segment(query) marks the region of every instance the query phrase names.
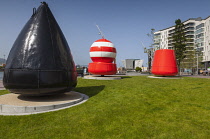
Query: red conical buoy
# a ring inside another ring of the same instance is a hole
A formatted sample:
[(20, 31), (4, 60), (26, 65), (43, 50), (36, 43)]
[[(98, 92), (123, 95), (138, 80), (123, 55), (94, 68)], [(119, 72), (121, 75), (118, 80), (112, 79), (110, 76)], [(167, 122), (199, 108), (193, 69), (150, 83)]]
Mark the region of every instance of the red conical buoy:
[(178, 71), (177, 65), (176, 63), (176, 59), (175, 55), (174, 50), (166, 49), (159, 49), (161, 50), (156, 50), (154, 54), (154, 57), (152, 67), (152, 71), (151, 69), (152, 74), (156, 75), (165, 76), (173, 76), (177, 75)]

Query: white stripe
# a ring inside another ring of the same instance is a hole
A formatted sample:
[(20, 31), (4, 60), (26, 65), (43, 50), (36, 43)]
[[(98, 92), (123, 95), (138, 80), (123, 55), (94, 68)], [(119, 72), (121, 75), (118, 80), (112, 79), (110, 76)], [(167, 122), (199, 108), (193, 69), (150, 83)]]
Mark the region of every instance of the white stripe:
[(110, 47), (114, 47), (114, 44), (109, 42), (94, 42), (91, 46), (91, 47), (98, 46), (103, 46)]
[(116, 57), (116, 53), (112, 52), (101, 52), (93, 51), (95, 52), (90, 52), (90, 57), (106, 57), (115, 58)]

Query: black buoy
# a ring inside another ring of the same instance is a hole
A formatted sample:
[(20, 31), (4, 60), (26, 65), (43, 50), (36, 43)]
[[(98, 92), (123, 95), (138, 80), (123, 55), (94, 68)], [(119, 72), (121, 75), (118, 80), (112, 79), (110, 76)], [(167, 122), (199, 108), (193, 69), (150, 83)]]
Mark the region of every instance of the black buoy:
[(23, 28), (13, 45), (8, 57), (4, 73), (3, 83), (6, 89), (13, 93), (21, 94), (26, 95), (44, 95), (60, 93), (64, 93), (72, 90), (76, 86), (77, 82), (77, 75), (75, 65), (67, 42), (59, 26), (49, 8), (46, 2), (42, 2), (42, 3), (37, 10), (34, 7), (32, 16)]

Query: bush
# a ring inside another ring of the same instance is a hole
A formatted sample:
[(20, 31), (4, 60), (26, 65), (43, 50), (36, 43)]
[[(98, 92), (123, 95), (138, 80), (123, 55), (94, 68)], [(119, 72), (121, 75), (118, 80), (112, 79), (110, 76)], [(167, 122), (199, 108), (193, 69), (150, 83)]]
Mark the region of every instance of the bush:
[(136, 69), (136, 72), (142, 72), (142, 69), (140, 67), (136, 67), (135, 71)]

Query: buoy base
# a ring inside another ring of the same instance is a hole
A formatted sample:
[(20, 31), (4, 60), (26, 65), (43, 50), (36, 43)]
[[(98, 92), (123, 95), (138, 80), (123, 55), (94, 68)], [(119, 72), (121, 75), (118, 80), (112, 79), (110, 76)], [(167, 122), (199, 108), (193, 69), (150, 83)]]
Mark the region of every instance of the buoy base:
[(54, 111), (67, 108), (80, 104), (84, 102), (88, 99), (88, 96), (85, 95), (77, 92), (76, 92), (73, 91), (62, 94), (53, 95), (47, 96), (35, 96), (37, 97), (31, 96), (27, 96), (16, 94), (11, 94), (13, 93), (2, 95), (0, 97), (0, 115), (25, 115), (41, 113), (52, 111)]
[(153, 74), (159, 76), (176, 76), (178, 74), (176, 66), (175, 68), (165, 67), (153, 67), (152, 75)]
[(93, 63), (89, 63), (88, 70), (89, 73), (97, 75), (111, 75), (116, 74), (117, 70), (116, 64), (112, 63), (111, 63), (95, 62)]

